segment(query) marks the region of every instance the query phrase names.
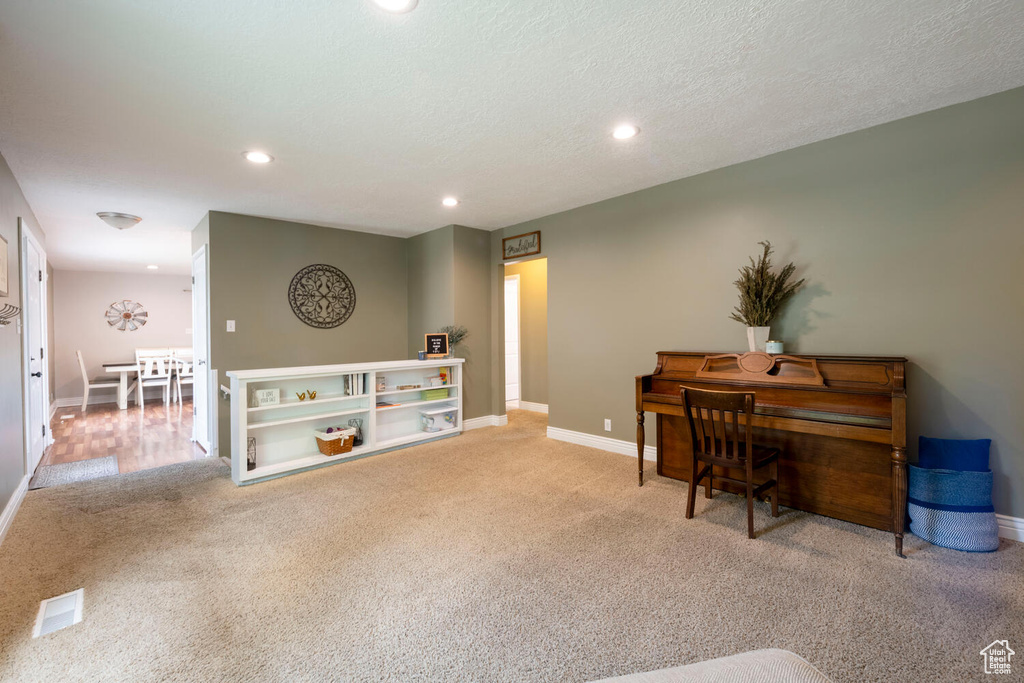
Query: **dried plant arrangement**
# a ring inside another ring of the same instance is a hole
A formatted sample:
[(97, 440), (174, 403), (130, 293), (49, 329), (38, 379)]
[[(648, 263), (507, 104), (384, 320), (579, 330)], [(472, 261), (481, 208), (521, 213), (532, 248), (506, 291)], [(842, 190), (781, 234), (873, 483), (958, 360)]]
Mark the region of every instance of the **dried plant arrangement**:
[(438, 330), (439, 333), (446, 333), (448, 336), (449, 349), (453, 349), (468, 336), (468, 331), (466, 327), (459, 325), (449, 325), (443, 327)]
[(756, 261), (750, 257), (750, 265), (739, 269), (740, 276), (734, 283), (739, 290), (739, 304), (729, 318), (742, 323), (749, 327), (768, 327), (776, 317), (782, 307), (804, 283), (805, 279), (789, 283), (796, 266), (790, 262), (777, 273), (772, 271), (771, 255), (773, 251), (770, 241), (762, 241), (763, 252)]

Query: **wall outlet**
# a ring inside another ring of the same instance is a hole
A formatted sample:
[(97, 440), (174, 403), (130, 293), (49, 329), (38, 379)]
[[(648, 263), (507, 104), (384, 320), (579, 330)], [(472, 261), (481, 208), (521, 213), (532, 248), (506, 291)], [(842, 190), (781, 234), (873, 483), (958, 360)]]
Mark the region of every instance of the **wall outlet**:
[(611, 431), (611, 420), (606, 418), (605, 420), (604, 418), (604, 430), (607, 431)]
[(226, 331), (229, 332), (235, 332), (235, 321), (233, 320), (227, 320), (226, 323)]

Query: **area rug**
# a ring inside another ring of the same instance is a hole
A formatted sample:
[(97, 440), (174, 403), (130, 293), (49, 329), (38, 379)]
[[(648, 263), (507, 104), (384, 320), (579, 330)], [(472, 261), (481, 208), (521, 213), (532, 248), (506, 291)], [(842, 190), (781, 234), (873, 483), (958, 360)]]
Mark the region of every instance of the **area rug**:
[(118, 474), (119, 470), (116, 456), (108, 456), (101, 458), (97, 458), (39, 467), (29, 484), (29, 490), (33, 490), (94, 479)]

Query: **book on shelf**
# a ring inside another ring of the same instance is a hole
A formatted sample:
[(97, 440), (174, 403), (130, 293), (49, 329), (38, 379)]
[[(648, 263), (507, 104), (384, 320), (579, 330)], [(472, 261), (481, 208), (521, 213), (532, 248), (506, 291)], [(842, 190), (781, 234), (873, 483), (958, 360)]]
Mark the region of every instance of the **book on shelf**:
[(376, 408), (391, 407), (400, 405), (402, 404), (389, 401), (381, 399), (376, 402)]

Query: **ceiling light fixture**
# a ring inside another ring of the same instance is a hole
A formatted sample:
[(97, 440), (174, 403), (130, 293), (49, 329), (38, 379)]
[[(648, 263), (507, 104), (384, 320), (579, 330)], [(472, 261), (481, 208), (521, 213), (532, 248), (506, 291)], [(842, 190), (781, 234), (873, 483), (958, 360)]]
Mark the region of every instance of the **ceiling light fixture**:
[(442, 204), (447, 207), (454, 207), (459, 204), (459, 200), (454, 197), (446, 197), (442, 200)]
[(130, 214), (115, 212), (99, 212), (95, 214), (110, 226), (120, 230), (124, 230), (133, 227), (142, 220), (140, 217)]
[(157, 270), (159, 266), (155, 265), (149, 265), (148, 264), (147, 269), (152, 270)]
[(374, 3), (386, 11), (395, 14), (407, 13), (417, 6), (418, 0), (374, 0)]
[(272, 156), (263, 152), (255, 151), (243, 152), (242, 156), (247, 160), (253, 163), (262, 164), (268, 163), (274, 160)]
[(618, 125), (614, 130), (612, 134), (615, 139), (620, 140), (624, 140), (632, 138), (639, 134), (640, 130), (636, 126), (629, 124)]

